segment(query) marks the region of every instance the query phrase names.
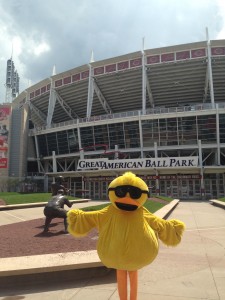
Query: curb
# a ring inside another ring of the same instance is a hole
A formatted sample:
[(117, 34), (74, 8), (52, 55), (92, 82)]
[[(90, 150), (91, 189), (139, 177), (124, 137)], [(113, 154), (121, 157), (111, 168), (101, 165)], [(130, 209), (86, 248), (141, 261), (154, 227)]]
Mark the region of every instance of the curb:
[[(90, 251), (70, 252), (53, 254), (37, 255), (18, 257), (0, 258), (0, 276), (1, 282), (4, 277), (7, 281), (10, 277), (12, 281), (19, 276), (24, 276), (34, 274), (41, 277), (44, 273), (55, 272), (62, 275), (62, 272), (76, 270), (87, 269), (87, 277), (91, 268), (99, 269), (102, 273), (102, 268), (108, 269), (104, 267), (102, 263), (99, 258), (96, 250), (92, 250)], [(166, 205), (162, 208), (155, 212), (155, 215), (159, 217), (164, 219), (168, 217), (178, 204), (180, 200), (176, 199)], [(89, 201), (88, 199), (85, 201)]]
[[(21, 209), (26, 208), (39, 207), (43, 207), (49, 202), (38, 202), (36, 203), (28, 203), (24, 204), (10, 205), (1, 205), (0, 207), (0, 211), (6, 210)], [(68, 200), (72, 203), (79, 203), (88, 202), (92, 200), (90, 199), (80, 199), (78, 200)]]
[(225, 209), (225, 202), (213, 199), (208, 201), (211, 203), (209, 204), (211, 204), (218, 207)]

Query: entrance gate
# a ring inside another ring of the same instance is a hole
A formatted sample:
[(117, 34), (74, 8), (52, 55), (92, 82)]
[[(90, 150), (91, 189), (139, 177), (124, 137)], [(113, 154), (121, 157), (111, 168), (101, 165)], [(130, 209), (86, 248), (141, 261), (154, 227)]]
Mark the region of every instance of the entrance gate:
[(174, 198), (183, 199), (200, 199), (201, 195), (200, 190), (200, 179), (179, 179), (175, 180), (160, 180), (160, 194), (166, 196)]
[[(159, 185), (159, 195), (166, 196), (181, 199), (188, 199), (192, 200), (216, 198), (220, 197), (224, 197), (225, 188), (224, 184), (225, 180), (224, 174), (218, 176), (218, 180), (215, 178), (204, 178), (205, 193), (202, 199), (201, 190), (201, 180), (199, 174), (187, 175), (182, 174), (176, 175), (161, 175), (157, 177), (152, 175), (141, 176), (148, 186), (150, 190), (150, 195), (155, 195), (157, 187), (156, 186), (156, 179), (158, 179)], [(107, 191), (109, 183), (115, 178), (113, 177), (90, 177), (85, 179), (84, 184), (84, 188), (87, 192), (88, 197), (95, 200), (109, 200), (108, 196)]]
[(108, 188), (108, 182), (102, 181), (88, 181), (86, 182), (85, 183), (85, 189), (90, 191), (89, 192), (90, 198), (94, 200), (107, 200), (108, 198), (107, 190)]

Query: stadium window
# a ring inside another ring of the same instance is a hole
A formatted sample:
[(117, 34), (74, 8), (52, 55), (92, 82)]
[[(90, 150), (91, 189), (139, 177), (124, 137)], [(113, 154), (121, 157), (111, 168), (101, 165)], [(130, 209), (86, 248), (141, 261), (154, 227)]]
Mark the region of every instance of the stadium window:
[(48, 133), (47, 136), (48, 153), (49, 156), (52, 156), (52, 152), (55, 151), (55, 154), (59, 154), (58, 151), (58, 147), (56, 133), (54, 132), (52, 133)]
[(139, 128), (139, 124), (136, 120), (135, 122), (128, 122), (124, 123), (124, 127), (125, 139), (126, 148), (133, 148), (140, 147), (140, 137)]
[[(93, 127), (82, 127), (84, 128), (80, 128), (81, 142), (82, 148), (86, 148), (94, 145), (94, 138)], [(94, 151), (94, 148), (88, 148), (88, 151)]]
[(220, 143), (225, 143), (225, 114), (221, 114), (220, 116), (219, 114), (219, 125), (220, 139)]
[(39, 151), (39, 155), (43, 157), (46, 156), (48, 156), (48, 148), (47, 144), (46, 135), (38, 135), (37, 138)]
[(78, 136), (77, 129), (70, 129), (72, 130), (67, 130), (68, 144), (69, 149), (69, 153), (78, 152), (79, 150)]
[(115, 124), (110, 124), (108, 125), (109, 135), (110, 149), (114, 149), (116, 144), (120, 148), (125, 148), (124, 136), (124, 132), (123, 123), (119, 123)]
[(60, 131), (58, 132), (57, 133), (57, 138), (58, 144), (59, 154), (67, 154), (69, 153), (69, 149), (67, 136), (67, 132), (65, 131)]

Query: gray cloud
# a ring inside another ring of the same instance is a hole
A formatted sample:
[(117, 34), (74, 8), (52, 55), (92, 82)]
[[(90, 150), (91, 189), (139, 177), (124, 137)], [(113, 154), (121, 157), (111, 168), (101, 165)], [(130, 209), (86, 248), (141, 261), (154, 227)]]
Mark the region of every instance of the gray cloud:
[[(145, 37), (146, 48), (154, 48), (164, 46), (206, 40), (205, 27), (208, 26), (211, 39), (215, 39), (222, 26), (222, 20), (218, 10), (217, 2), (208, 0), (174, 0), (170, 1), (164, 0), (109, 0), (105, 1), (95, 0), (38, 0), (34, 1), (28, 0), (0, 0), (0, 22), (6, 26), (5, 34), (8, 42), (16, 36), (21, 37), (21, 53), (17, 54), (14, 50), (15, 63), (18, 62), (17, 68), (20, 75), (23, 90), (27, 81), (31, 78), (33, 84), (51, 75), (54, 64), (58, 73), (89, 62), (92, 49), (95, 60), (99, 60), (123, 54), (140, 50), (142, 43), (142, 37)], [(39, 55), (34, 55), (34, 48), (43, 43), (49, 44), (49, 50)], [(1, 58), (1, 69), (5, 69), (6, 63)], [(0, 88), (1, 99), (5, 93), (4, 88)], [(11, 53), (4, 53), (4, 57), (10, 58)], [(4, 80), (5, 72), (0, 75), (0, 80)], [(21, 71), (18, 66), (23, 67)]]

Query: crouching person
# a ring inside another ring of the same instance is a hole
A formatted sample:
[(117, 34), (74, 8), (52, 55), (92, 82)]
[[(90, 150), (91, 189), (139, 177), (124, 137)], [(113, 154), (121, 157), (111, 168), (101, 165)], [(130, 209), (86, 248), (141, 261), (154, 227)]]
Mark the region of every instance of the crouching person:
[(65, 233), (67, 233), (67, 210), (64, 209), (64, 205), (66, 205), (70, 208), (72, 207), (72, 203), (64, 196), (64, 190), (60, 189), (59, 191), (58, 189), (57, 195), (53, 196), (48, 202), (45, 206), (44, 210), (44, 214), (46, 217), (44, 228), (44, 231), (42, 232), (48, 232), (49, 230), (49, 226), (53, 218), (63, 218), (64, 220)]

